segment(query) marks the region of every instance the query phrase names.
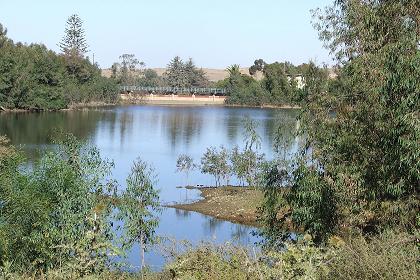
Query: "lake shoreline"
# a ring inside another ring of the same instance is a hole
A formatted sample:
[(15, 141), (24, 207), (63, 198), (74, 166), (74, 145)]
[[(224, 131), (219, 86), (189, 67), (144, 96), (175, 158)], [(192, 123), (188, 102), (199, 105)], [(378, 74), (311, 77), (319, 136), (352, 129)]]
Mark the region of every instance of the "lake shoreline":
[(0, 113), (26, 113), (31, 112), (35, 113), (40, 112), (51, 112), (70, 111), (87, 109), (92, 108), (103, 108), (115, 106), (128, 106), (133, 105), (156, 106), (171, 106), (178, 107), (176, 106), (207, 107), (221, 107), (244, 108), (276, 109), (301, 109), (301, 106), (285, 105), (268, 105), (256, 106), (233, 104), (227, 104), (223, 102), (216, 102), (212, 103), (207, 101), (203, 101), (197, 100), (198, 101), (184, 100), (170, 100), (169, 98), (166, 100), (121, 100), (117, 102), (113, 103), (99, 102), (93, 102), (72, 104), (67, 108), (58, 109), (54, 110), (48, 109), (10, 109), (0, 106)]
[(55, 109), (25, 109), (17, 108), (11, 109), (0, 106), (0, 114), (3, 113), (29, 113), (48, 112), (72, 111), (92, 108), (101, 107), (105, 108), (106, 107), (110, 107), (114, 106), (123, 105), (122, 103), (118, 102), (114, 103), (98, 102), (89, 102), (87, 103), (77, 103), (69, 105), (67, 108)]
[(219, 219), (235, 223), (256, 227), (261, 227), (257, 219), (257, 207), (259, 207), (262, 201), (263, 195), (261, 191), (253, 188), (243, 187), (233, 187), (229, 186), (227, 187), (199, 187), (201, 188), (191, 187), (200, 190), (202, 199), (192, 203), (168, 205), (166, 207), (196, 212)]
[(226, 103), (226, 96), (200, 96), (194, 97), (190, 96), (155, 95), (130, 96), (125, 94), (121, 94), (121, 99), (120, 105), (158, 105), (181, 106), (220, 106), (227, 107), (250, 108), (273, 109), (301, 109), (301, 106), (297, 106), (288, 104), (278, 105), (267, 104), (261, 105), (250, 105), (232, 104)]

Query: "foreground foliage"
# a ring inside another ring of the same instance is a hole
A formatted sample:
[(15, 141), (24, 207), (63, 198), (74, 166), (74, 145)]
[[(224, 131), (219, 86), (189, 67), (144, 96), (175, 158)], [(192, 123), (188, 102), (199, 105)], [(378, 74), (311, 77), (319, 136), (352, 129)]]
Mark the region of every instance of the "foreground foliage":
[(45, 153), (38, 162), (28, 163), (14, 148), (9, 146), (5, 138), (0, 138), (0, 267), (11, 273), (32, 273), (38, 277), (50, 271), (59, 269), (66, 277), (73, 279), (106, 271), (113, 267), (112, 256), (123, 254), (119, 238), (116, 238), (113, 223), (116, 219), (115, 214), (120, 213), (119, 217), (125, 219), (125, 226), (121, 233), (125, 245), (139, 240), (143, 245), (153, 242), (153, 232), (158, 223), (150, 209), (156, 209), (160, 201), (155, 189), (146, 164), (140, 161), (134, 165), (132, 173), (127, 181), (128, 186), (124, 194), (117, 194), (117, 183), (110, 177), (113, 163), (101, 158), (97, 148), (78, 141), (71, 135), (61, 135), (56, 142), (55, 149)]
[[(418, 250), (414, 236), (389, 232), (376, 237), (367, 239), (359, 235), (354, 236), (346, 242), (337, 238), (331, 239), (328, 246), (320, 248), (312, 246), (310, 240), (300, 242), (296, 244), (287, 244), (287, 251), (280, 252), (270, 251), (259, 252), (252, 248), (237, 246), (228, 243), (218, 246), (206, 243), (196, 247), (184, 243), (181, 249), (171, 252), (171, 261), (159, 272), (144, 271), (143, 274), (114, 271), (105, 271), (84, 276), (79, 279), (132, 279), (159, 280), (176, 279), (180, 280), (193, 279), (201, 280), (232, 279), (238, 280), (243, 279), (335, 279), (416, 279), (420, 269), (418, 262)], [(48, 271), (40, 277), (30, 274), (18, 274), (8, 271), (7, 267), (1, 267), (0, 276), (9, 279), (46, 279), (57, 280), (74, 278), (57, 268)]]
[(102, 200), (101, 196), (113, 191), (113, 184), (105, 180), (110, 171), (111, 163), (102, 160), (95, 148), (83, 148), (74, 138), (69, 138), (59, 143), (57, 151), (47, 153), (39, 162), (32, 166), (30, 171), (22, 172), (20, 167), (23, 162), (23, 158), (16, 156), (7, 156), (5, 160), (9, 162), (0, 171), (0, 199), (1, 203), (0, 244), (1, 255), (0, 262), (4, 265), (9, 264), (13, 270), (27, 269), (32, 270), (46, 270), (53, 267), (65, 265), (71, 267), (77, 264), (77, 269), (90, 272), (100, 270), (107, 266), (107, 251), (114, 249), (111, 244), (112, 236), (110, 225), (111, 206), (109, 201)]
[[(296, 227), (313, 235), (317, 243), (325, 242), (333, 234), (345, 235), (357, 228), (366, 233), (376, 233), (388, 227), (396, 227), (403, 231), (413, 232), (419, 226), (420, 144), (420, 94), (420, 61), (418, 23), (418, 9), (414, 1), (337, 1), (324, 12), (318, 11), (320, 34), (343, 65), (335, 87), (326, 92), (315, 88), (310, 96), (301, 118), (301, 128), (305, 143), (302, 147), (298, 158), (287, 175), (292, 177), (291, 188), (280, 197), (277, 206), (264, 208), (269, 211), (277, 211), (282, 203), (286, 203), (290, 210), (280, 215), (274, 212), (264, 214), (272, 219), (267, 225), (276, 227), (290, 219)], [(275, 184), (281, 176), (281, 167), (277, 166), (269, 176), (266, 190), (267, 200), (273, 202), (272, 195), (277, 193)]]
[[(402, 233), (396, 234), (392, 232), (386, 232), (378, 236), (371, 237), (352, 236), (349, 238), (337, 248), (332, 250), (332, 254), (328, 263), (328, 270), (322, 271), (319, 275), (321, 279), (415, 279), (420, 272), (418, 244), (418, 232), (413, 235)], [(331, 239), (334, 243), (334, 238)]]
[(157, 215), (160, 211), (159, 195), (157, 190), (154, 189), (154, 171), (148, 167), (147, 163), (138, 158), (134, 163), (130, 173), (127, 179), (127, 186), (120, 197), (118, 218), (123, 221), (124, 237), (124, 249), (131, 248), (136, 241), (140, 244), (141, 270), (145, 265), (144, 254), (148, 245), (153, 244), (155, 239), (155, 229), (159, 223)]

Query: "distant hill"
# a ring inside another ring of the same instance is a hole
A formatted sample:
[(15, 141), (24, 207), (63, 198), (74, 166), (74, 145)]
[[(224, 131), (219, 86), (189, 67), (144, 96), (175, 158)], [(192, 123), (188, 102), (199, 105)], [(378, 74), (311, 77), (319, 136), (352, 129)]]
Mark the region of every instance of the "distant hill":
[[(220, 80), (222, 80), (228, 77), (228, 72), (224, 69), (206, 68), (202, 68), (206, 75), (209, 80), (209, 81), (216, 82)], [(331, 68), (328, 69), (328, 74), (329, 78), (334, 79), (337, 77), (336, 70), (337, 69)], [(161, 77), (166, 70), (166, 68), (150, 68), (153, 70)], [(109, 69), (102, 69), (102, 75), (106, 77), (110, 77), (111, 75), (111, 69), (107, 68)], [(243, 74), (250, 76), (248, 67), (243, 67), (245, 68), (240, 68), (240, 72)], [(263, 78), (263, 74), (261, 72), (257, 72), (256, 76), (254, 77), (258, 80), (261, 80)]]
[[(201, 68), (205, 73), (208, 79), (211, 81), (218, 82), (216, 81), (222, 80), (228, 77), (228, 72), (224, 69), (205, 68)], [(150, 68), (153, 70), (161, 77), (166, 70), (166, 68)], [(111, 69), (102, 69), (102, 75), (106, 77), (110, 77), (111, 75)], [(249, 68), (247, 67), (245, 68), (240, 68), (240, 71), (242, 74), (249, 75)]]

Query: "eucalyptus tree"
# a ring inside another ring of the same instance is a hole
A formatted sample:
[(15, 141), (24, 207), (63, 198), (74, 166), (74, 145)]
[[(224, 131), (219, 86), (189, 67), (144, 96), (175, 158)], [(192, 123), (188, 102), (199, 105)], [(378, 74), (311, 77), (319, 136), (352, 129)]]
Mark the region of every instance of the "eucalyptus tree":
[(238, 146), (235, 146), (230, 153), (230, 159), (229, 157), (232, 167), (232, 172), (236, 177), (239, 181), (240, 186), (245, 186), (245, 183), (247, 175), (247, 168), (248, 164), (244, 158), (242, 151), (240, 150)]
[(231, 171), (231, 167), (228, 162), (229, 158), (229, 154), (226, 148), (222, 146), (219, 151), (214, 147), (209, 147), (203, 155), (201, 159), (201, 169), (202, 173), (213, 175), (215, 180), (216, 187), (221, 186), (222, 180), (225, 180), (227, 186), (230, 178)]
[(120, 64), (118, 62), (114, 62), (111, 66), (111, 78), (113, 79), (117, 79), (117, 76), (120, 68)]
[(156, 71), (152, 69), (145, 69), (141, 77), (137, 82), (139, 85), (143, 86), (154, 87), (163, 86), (163, 81), (162, 77), (158, 75)]
[(143, 70), (145, 66), (145, 63), (136, 58), (135, 54), (126, 54), (119, 55), (120, 62), (112, 64), (112, 72), (113, 76), (117, 78), (121, 84), (126, 85), (135, 85), (143, 73)]
[(21, 271), (27, 268), (44, 272), (53, 266), (70, 272), (71, 277), (77, 278), (89, 273), (101, 271), (107, 268), (110, 262), (109, 253), (115, 253), (114, 238), (111, 228), (111, 215), (113, 207), (110, 199), (104, 199), (105, 196), (112, 196), (115, 191), (115, 184), (108, 177), (113, 164), (100, 158), (99, 152), (96, 148), (80, 142), (70, 135), (66, 135), (63, 139), (57, 142), (56, 150), (45, 153), (39, 161), (35, 162), (30, 170), (24, 171), (20, 168), (23, 161), (22, 156), (9, 158), (8, 164), (0, 167), (0, 209), (2, 221), (0, 227), (1, 251), (0, 262), (11, 262), (13, 271)]
[(277, 62), (265, 65), (264, 70), (264, 77), (261, 83), (263, 87), (267, 90), (270, 96), (272, 104), (291, 104), (296, 88), (294, 84), (294, 79), (288, 78), (288, 74), (285, 70), (294, 66), (287, 62), (282, 63)]
[(197, 166), (195, 165), (193, 160), (190, 156), (185, 154), (181, 154), (180, 156), (179, 154), (176, 164), (177, 172), (181, 172), (185, 173), (186, 179), (186, 185), (188, 185), (188, 183), (189, 173), (194, 170)]
[(243, 139), (245, 143), (245, 147), (242, 154), (242, 158), (245, 164), (246, 169), (245, 176), (247, 182), (249, 186), (257, 187), (257, 178), (259, 175), (260, 167), (264, 160), (264, 154), (260, 153), (261, 147), (261, 138), (257, 131), (258, 124), (250, 118), (245, 118), (243, 121), (244, 132), (243, 135)]
[(4, 46), (6, 43), (7, 42), (11, 40), (9, 38), (8, 40), (7, 33), (7, 28), (3, 27), (3, 26), (0, 22), (0, 48)]
[(243, 120), (243, 126), (244, 130), (243, 135), (243, 139), (245, 143), (245, 150), (257, 150), (261, 149), (261, 136), (257, 133), (258, 124), (253, 120), (246, 116)]
[(293, 223), (313, 235), (318, 242), (324, 241), (332, 234), (340, 232), (344, 226), (360, 228), (364, 231), (375, 232), (385, 226), (398, 226), (410, 230), (416, 225), (417, 210), (419, 206), (418, 194), (420, 178), (419, 120), (420, 76), (418, 1), (344, 1), (335, 2), (324, 10), (317, 10), (314, 14), (315, 26), (319, 31), (320, 38), (335, 56), (341, 67), (339, 79), (341, 91), (323, 92), (320, 87), (315, 87), (301, 117), (301, 126), (306, 142), (295, 165), (292, 188), (286, 198)]
[(127, 185), (125, 190), (120, 197), (119, 206), (119, 212), (117, 217), (123, 221), (123, 227), (124, 247), (129, 248), (133, 246), (137, 241), (140, 245), (141, 269), (145, 266), (144, 258), (144, 254), (150, 244), (155, 243), (155, 231), (159, 221), (158, 215), (160, 211), (159, 192), (154, 188), (155, 180), (154, 170), (148, 166), (146, 162), (142, 161), (141, 159), (137, 159), (132, 165), (131, 172), (126, 181)]
[(328, 75), (326, 67), (322, 68), (317, 66), (314, 62), (310, 61), (304, 68), (303, 73), (304, 80), (304, 84), (303, 88), (301, 92), (302, 96), (295, 96), (295, 100), (299, 101), (303, 101), (308, 103), (312, 101), (313, 95), (317, 95), (315, 94), (325, 92), (329, 89), (329, 84), (333, 83), (332, 81), (328, 81)]
[(253, 76), (258, 72), (263, 72), (265, 67), (268, 64), (262, 59), (259, 59), (255, 60), (253, 65), (249, 68), (249, 73), (252, 77)]

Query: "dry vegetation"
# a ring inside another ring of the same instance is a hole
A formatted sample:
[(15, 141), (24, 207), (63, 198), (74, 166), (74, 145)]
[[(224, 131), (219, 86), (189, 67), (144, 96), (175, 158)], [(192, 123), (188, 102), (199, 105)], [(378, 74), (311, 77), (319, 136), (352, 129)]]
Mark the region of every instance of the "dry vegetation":
[[(417, 279), (420, 272), (418, 260), (419, 256), (415, 236), (392, 232), (386, 232), (378, 236), (368, 239), (357, 234), (349, 240), (337, 242), (331, 242), (329, 246), (324, 248), (312, 246), (310, 241), (303, 241), (298, 244), (288, 244), (288, 250), (280, 252), (270, 251), (262, 252), (249, 248), (233, 245), (229, 243), (218, 245), (205, 243), (197, 248), (187, 244), (176, 244), (177, 250), (173, 252), (170, 262), (159, 272), (145, 271), (145, 274), (122, 272), (117, 270), (100, 273), (78, 278), (94, 280), (98, 279), (145, 280), (167, 280), (171, 279), (184, 280), (212, 280), (233, 279), (237, 280), (286, 279), (354, 279), (366, 280), (375, 279)], [(46, 279), (55, 280), (74, 279), (68, 271), (56, 270), (51, 270), (44, 274), (18, 274), (10, 273), (4, 268), (0, 272), (0, 279)]]

